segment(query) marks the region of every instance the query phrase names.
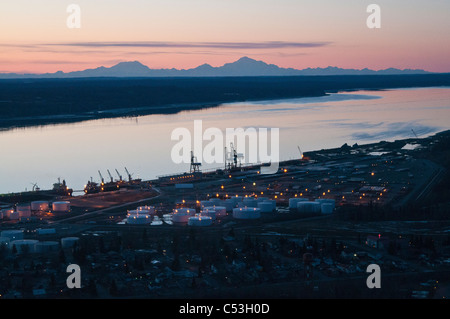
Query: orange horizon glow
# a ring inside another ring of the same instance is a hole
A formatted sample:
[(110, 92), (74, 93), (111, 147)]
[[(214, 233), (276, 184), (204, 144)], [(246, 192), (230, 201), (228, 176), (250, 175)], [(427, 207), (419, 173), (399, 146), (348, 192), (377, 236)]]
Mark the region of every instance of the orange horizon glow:
[[(123, 1), (77, 0), (80, 9), (81, 27), (77, 29), (68, 29), (66, 22), (69, 15), (66, 10), (71, 1), (40, 0), (31, 2), (24, 0), (3, 0), (0, 4), (0, 63), (0, 73), (53, 73), (58, 71), (69, 72), (102, 67), (110, 67), (120, 62), (138, 61), (152, 69), (172, 68), (181, 69), (190, 69), (206, 63), (216, 67), (233, 62), (245, 56), (284, 68), (304, 69), (330, 66), (349, 69), (422, 69), (433, 72), (450, 72), (450, 21), (448, 17), (450, 2), (417, 0), (377, 1), (381, 8), (382, 25), (380, 29), (369, 29), (366, 25), (368, 3), (352, 0), (344, 4), (340, 1), (325, 0), (318, 3), (310, 2), (255, 0), (238, 1), (200, 0), (157, 0), (153, 1), (135, 0)], [(271, 42), (283, 42), (306, 45), (274, 46), (259, 46)], [(143, 43), (161, 43), (161, 45), (139, 46)], [(121, 43), (116, 46), (103, 45), (112, 42)]]

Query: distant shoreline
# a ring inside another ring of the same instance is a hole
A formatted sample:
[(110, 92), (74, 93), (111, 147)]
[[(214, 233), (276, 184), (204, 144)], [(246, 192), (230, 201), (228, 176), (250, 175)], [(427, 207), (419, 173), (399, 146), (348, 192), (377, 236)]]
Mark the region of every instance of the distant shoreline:
[(370, 90), (374, 91), (390, 89), (450, 86), (450, 74), (428, 74), (426, 75), (382, 75), (362, 76), (358, 75), (332, 76), (256, 77), (198, 78), (133, 78), (119, 79), (115, 78), (63, 79), (30, 79), (0, 80), (0, 131), (18, 128), (44, 125), (72, 123), (100, 119), (126, 117), (134, 117), (155, 114), (175, 114), (179, 112), (215, 107), (227, 103), (262, 101), (325, 96), (330, 93)]

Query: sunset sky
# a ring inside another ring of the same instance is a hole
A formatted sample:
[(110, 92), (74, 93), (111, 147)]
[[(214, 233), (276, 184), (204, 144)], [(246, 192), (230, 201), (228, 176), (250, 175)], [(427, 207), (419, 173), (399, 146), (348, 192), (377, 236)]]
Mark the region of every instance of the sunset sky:
[[(0, 5), (0, 72), (39, 73), (62, 71), (67, 72), (102, 66), (109, 67), (119, 62), (137, 60), (151, 68), (192, 68), (205, 63), (220, 66), (245, 56), (283, 67), (290, 67), (299, 69), (332, 66), (361, 69), (366, 67), (377, 70), (391, 67), (400, 68), (417, 68), (437, 72), (450, 72), (450, 1), (446, 0), (332, 0), (311, 1), (290, 0), (50, 0), (1, 0)], [(371, 2), (381, 6), (381, 29), (369, 29), (366, 24), (367, 14), (366, 9)], [(81, 29), (68, 29), (66, 22), (70, 14), (65, 11), (72, 2), (81, 8)]]

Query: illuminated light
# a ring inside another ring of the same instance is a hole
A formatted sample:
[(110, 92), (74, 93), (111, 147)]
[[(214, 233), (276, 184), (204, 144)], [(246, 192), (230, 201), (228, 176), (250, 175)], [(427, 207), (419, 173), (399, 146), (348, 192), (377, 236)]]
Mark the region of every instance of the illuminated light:
[(295, 194), (295, 197), (297, 197), (297, 194)]
[(216, 197), (219, 197), (219, 194), (217, 192)]
[(330, 193), (330, 190), (326, 191), (329, 193)]
[(362, 199), (361, 195), (360, 198), (361, 199)]
[(345, 199), (345, 196), (342, 196), (342, 199)]
[(233, 176), (229, 175), (229, 179), (230, 178)]
[(284, 169), (284, 173), (288, 172), (287, 171), (287, 169)]
[(303, 193), (300, 193), (300, 196), (303, 196)]
[(323, 192), (323, 196), (327, 195), (325, 194), (327, 193)]
[(308, 190), (306, 187), (305, 191), (307, 192)]
[(276, 194), (274, 198), (277, 199), (277, 195)]
[(280, 193), (280, 196), (283, 196), (283, 193)]
[(257, 174), (260, 174), (260, 171), (257, 171)]
[(374, 176), (376, 174), (373, 172), (372, 171), (371, 176)]
[(222, 184), (221, 189), (224, 189), (224, 186)]
[(262, 195), (265, 193), (261, 192), (261, 196)]
[(256, 184), (257, 183), (253, 182), (253, 186), (256, 186)]

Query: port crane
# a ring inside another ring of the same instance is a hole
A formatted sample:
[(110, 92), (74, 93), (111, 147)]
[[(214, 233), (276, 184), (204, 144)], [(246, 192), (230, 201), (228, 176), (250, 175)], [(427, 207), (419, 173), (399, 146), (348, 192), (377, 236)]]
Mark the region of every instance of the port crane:
[(107, 171), (111, 181), (112, 184), (114, 181), (113, 177), (110, 172), (108, 168)]
[(201, 163), (197, 161), (197, 157), (195, 157), (193, 151), (191, 151), (191, 157), (190, 172), (192, 173), (199, 172), (200, 170)]
[(130, 182), (132, 181), (132, 173), (131, 175), (125, 166), (125, 170), (128, 176), (129, 183)]
[(104, 179), (99, 169), (98, 172), (101, 179), (101, 183), (103, 186), (104, 182)]
[(116, 168), (115, 170), (116, 172), (119, 177), (119, 181), (122, 182), (123, 181), (122, 176)]
[(234, 146), (233, 143), (230, 143), (230, 152), (227, 152), (227, 148), (225, 146), (225, 169), (232, 170), (230, 169), (241, 167), (241, 160), (244, 156), (240, 153), (237, 153), (237, 151)]

